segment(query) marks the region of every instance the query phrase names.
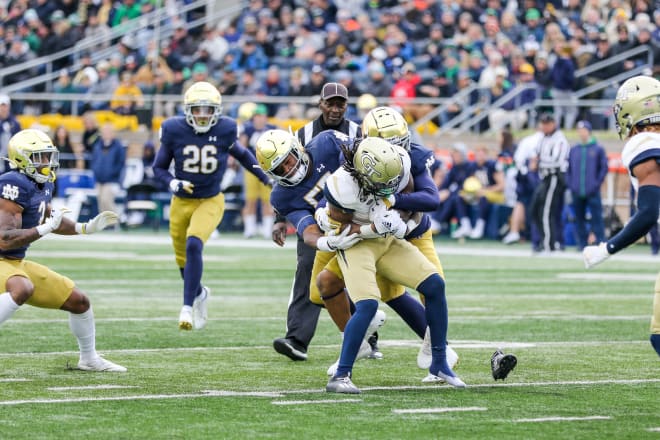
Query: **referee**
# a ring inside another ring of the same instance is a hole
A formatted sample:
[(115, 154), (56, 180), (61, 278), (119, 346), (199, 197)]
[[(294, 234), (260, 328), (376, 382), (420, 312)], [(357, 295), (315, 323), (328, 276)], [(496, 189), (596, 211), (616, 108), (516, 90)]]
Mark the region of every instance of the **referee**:
[[(311, 275), (315, 257), (316, 249), (305, 244), (301, 237), (297, 239), (297, 266), (289, 301), (287, 313), (287, 331), (285, 337), (275, 339), (273, 343), (274, 349), (279, 353), (286, 356), (295, 361), (303, 361), (307, 359), (307, 349), (315, 332), (321, 308), (309, 300)], [(346, 87), (339, 83), (332, 82), (324, 84), (318, 105), (322, 115), (308, 123), (296, 132), (299, 141), (304, 146), (319, 133), (329, 129), (333, 129), (344, 133), (353, 139), (361, 135), (361, 128), (357, 123), (345, 119), (345, 114), (348, 107), (348, 92)], [(272, 238), (275, 243), (282, 246), (285, 240), (287, 227), (285, 218), (277, 215), (272, 230)]]
[(538, 160), (538, 170), (541, 180), (534, 193), (531, 204), (532, 219), (540, 232), (540, 246), (534, 251), (543, 252), (559, 251), (563, 242), (561, 223), (561, 215), (563, 207), (566, 186), (565, 181), (565, 174), (568, 168), (568, 157), (570, 149), (569, 143), (563, 133), (557, 129), (557, 124), (552, 114), (548, 113), (542, 113), (539, 120), (543, 135), (536, 149)]

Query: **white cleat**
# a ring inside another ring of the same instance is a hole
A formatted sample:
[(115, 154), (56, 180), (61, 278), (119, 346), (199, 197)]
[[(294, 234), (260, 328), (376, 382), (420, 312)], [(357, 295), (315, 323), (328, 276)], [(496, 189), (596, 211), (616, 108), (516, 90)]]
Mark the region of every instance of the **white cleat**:
[(179, 320), (179, 329), (182, 330), (188, 331), (192, 330), (193, 326), (193, 317), (192, 308), (189, 306), (183, 306), (180, 313)]
[(100, 356), (96, 356), (96, 357), (90, 360), (86, 361), (80, 360), (78, 364), (78, 369), (86, 371), (107, 372), (125, 372), (128, 370), (126, 368), (120, 365), (111, 362), (105, 359)]
[(202, 292), (195, 299), (193, 303), (193, 327), (195, 330), (199, 330), (205, 327), (208, 317), (208, 304), (207, 302), (210, 295), (210, 290), (207, 286), (202, 286)]
[[(365, 359), (371, 358), (372, 351), (371, 347), (367, 341), (363, 340), (359, 349), (358, 353), (356, 357), (356, 361), (360, 360)], [(338, 367), (339, 359), (330, 366), (327, 371), (327, 376), (334, 376)]]
[(452, 376), (442, 373), (440, 371), (436, 374), (429, 373), (426, 377), (422, 379), (422, 383), (446, 383), (454, 387), (459, 388), (465, 388), (466, 384), (457, 376)]
[[(432, 361), (432, 354), (429, 328), (427, 327), (424, 339), (417, 356), (417, 364), (420, 369), (426, 369), (430, 368)], [(447, 345), (446, 348), (446, 360), (449, 367), (453, 369), (458, 364), (459, 356), (451, 346)]]

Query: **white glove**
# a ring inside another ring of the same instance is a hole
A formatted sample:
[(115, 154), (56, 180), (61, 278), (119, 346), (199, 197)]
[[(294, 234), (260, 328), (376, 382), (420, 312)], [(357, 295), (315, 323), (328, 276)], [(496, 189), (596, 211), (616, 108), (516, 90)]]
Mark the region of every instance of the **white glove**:
[(169, 185), (170, 190), (175, 194), (182, 190), (190, 194), (194, 193), (193, 192), (194, 184), (186, 180), (172, 179)]
[(90, 234), (95, 233), (101, 231), (107, 227), (117, 224), (119, 219), (117, 214), (111, 211), (103, 211), (92, 219), (86, 223), (76, 223), (76, 232), (80, 234)]
[(350, 230), (350, 226), (347, 226), (340, 234), (321, 237), (317, 241), (317, 248), (322, 251), (334, 251), (340, 249), (348, 249), (354, 245), (362, 239), (358, 233), (348, 234)]
[(336, 226), (332, 222), (328, 215), (328, 210), (324, 207), (322, 208), (318, 208), (315, 212), (315, 218), (316, 222), (322, 231), (329, 232), (335, 230)]
[(65, 213), (70, 212), (69, 208), (63, 207), (59, 209), (52, 209), (50, 217), (46, 218), (43, 224), (37, 226), (36, 229), (39, 235), (43, 236), (54, 231), (58, 229), (61, 223)]
[(381, 214), (379, 214), (375, 217), (373, 222), (377, 232), (382, 235), (391, 234), (398, 238), (404, 238), (407, 231), (407, 225), (401, 218), (398, 212), (394, 210), (388, 210)]
[(585, 265), (585, 268), (589, 269), (609, 258), (611, 254), (607, 251), (607, 243), (603, 242), (598, 245), (586, 246), (583, 250), (583, 257)]

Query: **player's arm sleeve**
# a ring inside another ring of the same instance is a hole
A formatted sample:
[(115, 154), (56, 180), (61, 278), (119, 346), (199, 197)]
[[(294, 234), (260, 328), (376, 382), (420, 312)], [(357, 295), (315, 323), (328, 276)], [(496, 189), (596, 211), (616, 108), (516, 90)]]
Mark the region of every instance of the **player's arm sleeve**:
[(657, 223), (660, 210), (660, 187), (653, 185), (645, 185), (639, 187), (638, 198), (638, 210), (622, 230), (613, 237), (607, 243), (607, 249), (610, 254), (613, 254), (637, 241), (641, 238)]
[(156, 154), (152, 168), (155, 176), (159, 181), (163, 183), (165, 187), (169, 187), (170, 181), (174, 178), (169, 171), (170, 163), (172, 162), (173, 156), (171, 149), (163, 136), (162, 127), (161, 129), (161, 146)]
[(429, 212), (434, 211), (440, 207), (440, 203), (438, 194), (438, 190), (432, 178), (429, 173), (423, 172), (413, 178), (414, 184), (414, 192), (408, 193), (397, 193), (395, 196), (394, 208), (409, 211), (416, 211)]
[(241, 145), (241, 144), (237, 142), (229, 149), (229, 153), (240, 162), (245, 169), (257, 177), (260, 181), (266, 185), (270, 185), (270, 180), (268, 177), (259, 166), (255, 156), (253, 155), (251, 151)]
[(286, 218), (295, 228), (299, 236), (303, 238), (303, 233), (308, 226), (317, 225), (312, 212), (307, 211), (299, 210), (297, 211), (293, 211), (287, 214)]

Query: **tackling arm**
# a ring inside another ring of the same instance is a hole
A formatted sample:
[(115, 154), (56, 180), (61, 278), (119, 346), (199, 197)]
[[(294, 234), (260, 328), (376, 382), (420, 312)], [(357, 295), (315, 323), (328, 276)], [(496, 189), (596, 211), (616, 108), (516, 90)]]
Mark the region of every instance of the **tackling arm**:
[(269, 177), (265, 173), (259, 166), (255, 157), (251, 151), (241, 145), (241, 144), (237, 142), (229, 149), (229, 153), (240, 162), (245, 169), (254, 175), (265, 185), (271, 186), (271, 182)]

